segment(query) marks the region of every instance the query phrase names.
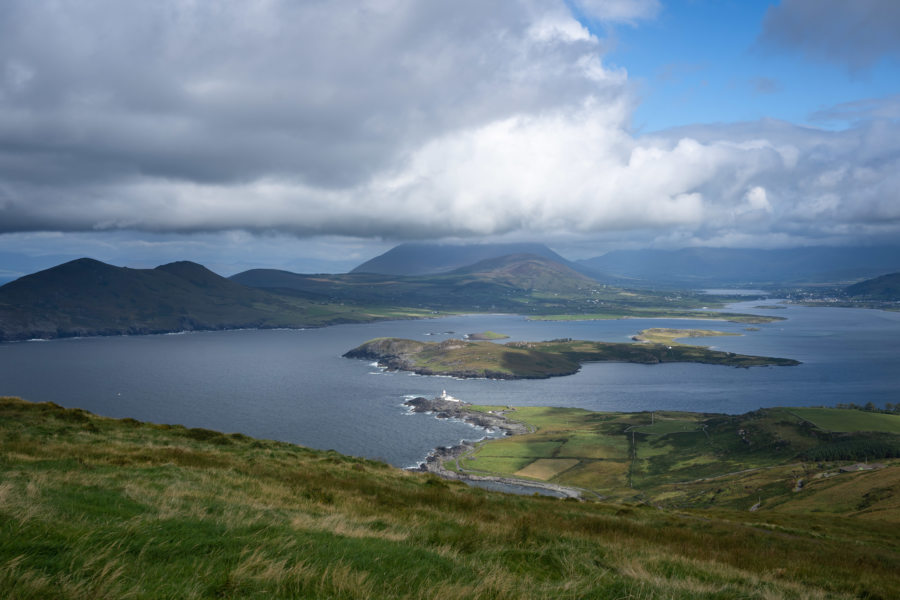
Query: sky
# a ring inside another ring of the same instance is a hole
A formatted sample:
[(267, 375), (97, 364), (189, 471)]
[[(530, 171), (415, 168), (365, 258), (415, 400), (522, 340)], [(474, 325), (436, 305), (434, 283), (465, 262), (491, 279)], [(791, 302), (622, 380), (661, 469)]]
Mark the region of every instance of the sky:
[(480, 242), (539, 241), (575, 260), (622, 248), (677, 248), (689, 246), (784, 248), (817, 245), (900, 244), (900, 22), (900, 1), (887, 0), (525, 0), (435, 2), (419, 0), (160, 0), (123, 3), (117, 0), (0, 0), (0, 281), (85, 255), (120, 266), (151, 267), (176, 260), (195, 260), (226, 276), (255, 266), (305, 272), (343, 272), (403, 241)]

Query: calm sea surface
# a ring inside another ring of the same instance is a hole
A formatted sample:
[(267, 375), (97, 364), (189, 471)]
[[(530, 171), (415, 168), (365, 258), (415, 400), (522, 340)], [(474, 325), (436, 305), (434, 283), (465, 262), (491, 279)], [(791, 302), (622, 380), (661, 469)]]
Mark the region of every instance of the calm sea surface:
[[(438, 395), (442, 389), (459, 398), (479, 404), (550, 405), (628, 411), (659, 409), (738, 413), (769, 406), (832, 405), (839, 402), (900, 402), (900, 313), (855, 309), (790, 307), (774, 310), (754, 309), (765, 302), (755, 301), (731, 305), (728, 310), (788, 317), (786, 321), (760, 325), (758, 331), (745, 331), (746, 325), (723, 322), (637, 319), (583, 322), (529, 322), (522, 317), (490, 315), (338, 326), (323, 329), (213, 332), (149, 336), (94, 338), (0, 344), (0, 394), (88, 409), (102, 415), (231, 431), (384, 460), (401, 467), (417, 463), (434, 447), (483, 436), (483, 432), (461, 423), (449, 423), (424, 415), (409, 415), (402, 406), (405, 395)], [(623, 364), (589, 364), (576, 375), (537, 381), (460, 380), (384, 372), (364, 361), (344, 359), (340, 354), (378, 335), (434, 340), (485, 330), (503, 332), (515, 340), (542, 340), (562, 337), (629, 342), (630, 336), (647, 327), (711, 328), (743, 334), (704, 340), (721, 350), (794, 358), (805, 363), (797, 367), (736, 368), (690, 364), (643, 365)]]

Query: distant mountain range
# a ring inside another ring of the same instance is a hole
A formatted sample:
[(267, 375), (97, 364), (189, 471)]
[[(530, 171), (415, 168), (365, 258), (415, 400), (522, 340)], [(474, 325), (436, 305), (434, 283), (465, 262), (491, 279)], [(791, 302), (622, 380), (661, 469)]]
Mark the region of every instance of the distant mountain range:
[(474, 244), (466, 245), (407, 243), (398, 246), (360, 265), (350, 272), (356, 274), (364, 273), (409, 276), (446, 274), (472, 265), (477, 262), (512, 255), (530, 254), (540, 256), (600, 282), (624, 286), (664, 286), (690, 288), (717, 286), (751, 285), (774, 286), (790, 284), (847, 283), (900, 270), (900, 246), (864, 247), (813, 247), (771, 250), (722, 248), (688, 248), (676, 250), (615, 250), (601, 256), (573, 261), (568, 260), (543, 244)]
[[(620, 251), (576, 263), (567, 261), (545, 246), (534, 244), (464, 246), (405, 244), (363, 264), (348, 275), (307, 275), (268, 269), (253, 269), (226, 279), (193, 262), (175, 262), (152, 269), (132, 269), (112, 266), (92, 259), (78, 259), (18, 279), (0, 287), (0, 341), (40, 338), (242, 328), (301, 327), (429, 314), (433, 311), (496, 311), (535, 314), (582, 314), (647, 315), (646, 310), (665, 310), (669, 316), (700, 305), (701, 300), (687, 293), (637, 292), (633, 289), (661, 283), (673, 286), (758, 285), (859, 279), (861, 273), (900, 271), (900, 251), (896, 248), (811, 248), (787, 251), (696, 249), (676, 251)], [(898, 273), (847, 288), (847, 295), (884, 300), (898, 298)], [(603, 281), (629, 278), (631, 292), (600, 282), (584, 274), (593, 272)], [(524, 248), (535, 252), (497, 253)]]
[(80, 336), (159, 333), (177, 331), (311, 326), (428, 314), (433, 309), (522, 311), (538, 305), (563, 306), (566, 300), (532, 300), (532, 293), (570, 294), (583, 300), (597, 284), (566, 266), (534, 254), (519, 254), (485, 260), (445, 274), (413, 277), (359, 273), (339, 275), (306, 275), (274, 270), (251, 270), (226, 279), (193, 262), (177, 262), (150, 269), (129, 269), (86, 258), (75, 260), (21, 278), (0, 287), (0, 341)]
[(426, 275), (404, 275), (369, 273), (356, 270), (348, 274), (330, 275), (305, 275), (276, 270), (254, 269), (230, 277), (234, 282), (278, 293), (294, 295), (317, 301), (344, 302), (358, 302), (447, 309), (451, 308), (512, 310), (522, 308), (522, 298), (536, 291), (563, 293), (583, 293), (598, 285), (595, 281), (554, 260), (534, 254), (513, 254), (486, 259), (445, 273)]
[(177, 262), (150, 269), (132, 269), (112, 266), (92, 259), (83, 258), (23, 277), (0, 287), (0, 341), (94, 335), (137, 334), (190, 330), (226, 329), (248, 327), (299, 327), (311, 322), (305, 306), (298, 301), (244, 286), (222, 277), (195, 263)]
[(633, 284), (650, 283), (695, 287), (722, 285), (770, 285), (849, 282), (900, 270), (900, 247), (895, 246), (883, 247), (814, 247), (772, 250), (720, 248), (688, 248), (677, 250), (623, 250), (613, 251), (598, 257), (577, 261), (584, 271), (603, 277)]

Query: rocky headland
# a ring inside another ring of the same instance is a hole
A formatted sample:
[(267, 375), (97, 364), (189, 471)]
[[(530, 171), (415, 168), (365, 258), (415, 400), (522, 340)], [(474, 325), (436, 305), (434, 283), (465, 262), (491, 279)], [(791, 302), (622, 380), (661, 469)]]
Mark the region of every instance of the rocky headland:
[[(474, 450), (478, 442), (466, 440), (455, 446), (441, 446), (432, 451), (418, 469), (451, 480), (498, 483), (503, 485), (518, 486), (550, 491), (562, 497), (581, 498), (582, 491), (574, 488), (543, 482), (504, 477), (466, 473), (459, 470), (459, 460)], [(533, 429), (524, 424), (507, 418), (504, 410), (485, 411), (473, 409), (471, 404), (456, 399), (445, 394), (432, 399), (417, 397), (403, 403), (416, 413), (432, 413), (438, 418), (446, 419), (453, 418), (458, 419), (477, 427), (502, 431), (507, 435), (518, 435), (533, 433)], [(457, 469), (447, 469), (446, 464), (452, 464)]]

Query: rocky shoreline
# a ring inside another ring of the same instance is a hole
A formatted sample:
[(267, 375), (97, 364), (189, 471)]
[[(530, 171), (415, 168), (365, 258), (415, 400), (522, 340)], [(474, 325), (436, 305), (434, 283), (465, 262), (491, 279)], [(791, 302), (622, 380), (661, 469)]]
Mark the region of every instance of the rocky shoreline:
[[(544, 482), (496, 476), (467, 474), (448, 469), (444, 466), (447, 461), (457, 462), (476, 448), (477, 442), (465, 441), (457, 445), (449, 447), (441, 446), (432, 451), (418, 468), (418, 470), (432, 473), (446, 479), (463, 481), (488, 482), (546, 490), (567, 498), (581, 498), (583, 492), (577, 489)], [(507, 435), (520, 435), (533, 432), (533, 429), (524, 424), (507, 418), (502, 411), (487, 412), (477, 411), (470, 408), (471, 404), (454, 399), (446, 394), (432, 399), (418, 397), (403, 402), (415, 413), (433, 413), (438, 418), (456, 418), (474, 426), (502, 431)]]

